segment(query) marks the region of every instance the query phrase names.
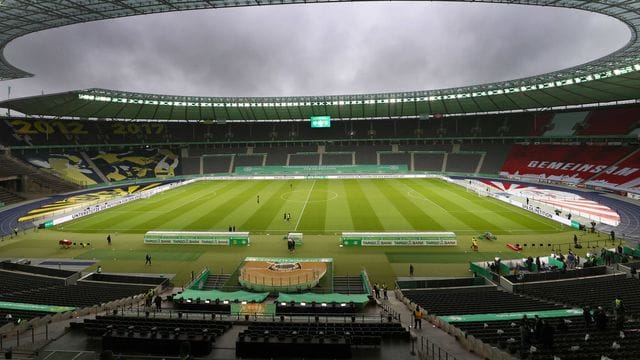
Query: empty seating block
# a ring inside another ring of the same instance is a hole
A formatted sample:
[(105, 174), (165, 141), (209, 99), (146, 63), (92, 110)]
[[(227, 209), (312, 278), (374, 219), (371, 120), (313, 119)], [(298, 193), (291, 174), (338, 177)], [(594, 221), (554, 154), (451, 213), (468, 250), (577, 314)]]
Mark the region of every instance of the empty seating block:
[(630, 315), (640, 314), (640, 279), (628, 278), (623, 274), (566, 280), (557, 282), (538, 282), (531, 284), (527, 283), (524, 287), (519, 287), (517, 291), (543, 299), (579, 306), (588, 305), (592, 307), (602, 306), (607, 310), (611, 310), (616, 296), (618, 296), (624, 301), (626, 313)]
[(414, 303), (425, 309), (428, 313), (438, 315), (460, 315), (467, 314), (500, 313), (516, 312), (530, 310), (547, 310), (562, 309), (564, 306), (547, 303), (519, 295), (500, 291), (495, 286), (471, 286), (469, 287), (434, 289), (408, 290), (402, 290), (404, 296)]
[(258, 323), (250, 325), (248, 329), (240, 333), (236, 345), (236, 355), (240, 357), (274, 358), (278, 357), (293, 356), (305, 358), (351, 358), (351, 345), (368, 345), (375, 346), (381, 344), (382, 339), (390, 339), (409, 340), (409, 332), (398, 323)]
[(223, 321), (205, 320), (190, 320), (158, 318), (153, 319), (128, 317), (107, 316), (94, 319), (85, 319), (83, 326), (86, 334), (90, 336), (102, 337), (103, 349), (126, 353), (139, 353), (161, 355), (178, 355), (186, 346), (194, 356), (206, 356), (211, 352), (212, 344), (216, 337), (220, 335), (230, 328), (231, 324)]

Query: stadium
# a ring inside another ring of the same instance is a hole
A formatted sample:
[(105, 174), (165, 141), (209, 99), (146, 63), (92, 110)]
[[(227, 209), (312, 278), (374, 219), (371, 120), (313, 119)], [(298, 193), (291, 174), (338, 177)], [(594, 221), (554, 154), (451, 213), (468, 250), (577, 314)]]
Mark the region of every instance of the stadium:
[[(1, 102), (0, 166), (0, 352), (13, 359), (237, 359), (242, 358), (477, 359), (637, 359), (640, 345), (640, 173), (640, 5), (633, 1), (485, 1), (502, 4), (559, 7), (607, 15), (625, 24), (632, 34), (628, 43), (610, 54), (578, 66), (515, 80), (436, 90), (320, 96), (231, 97), (179, 96), (93, 88), (7, 99)], [(74, 24), (179, 11), (277, 5), (292, 6), (339, 1), (206, 1), (175, 0), (0, 1), (0, 49), (28, 34)], [(32, 77), (0, 54), (0, 81)]]

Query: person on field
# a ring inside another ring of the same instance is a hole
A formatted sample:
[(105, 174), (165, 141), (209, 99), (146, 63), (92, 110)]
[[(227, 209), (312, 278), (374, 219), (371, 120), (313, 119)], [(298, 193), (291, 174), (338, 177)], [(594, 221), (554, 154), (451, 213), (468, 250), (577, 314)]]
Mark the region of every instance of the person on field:
[(471, 248), (473, 251), (478, 251), (478, 242), (476, 238), (474, 236), (472, 239), (472, 243)]
[(111, 237), (109, 233), (107, 237), (107, 242), (110, 247), (111, 244)]
[(409, 269), (410, 278), (411, 277), (415, 276), (414, 275), (414, 268), (412, 264), (410, 264)]
[(151, 266), (151, 256), (148, 254), (146, 254), (145, 261), (145, 265), (149, 264), (147, 265)]

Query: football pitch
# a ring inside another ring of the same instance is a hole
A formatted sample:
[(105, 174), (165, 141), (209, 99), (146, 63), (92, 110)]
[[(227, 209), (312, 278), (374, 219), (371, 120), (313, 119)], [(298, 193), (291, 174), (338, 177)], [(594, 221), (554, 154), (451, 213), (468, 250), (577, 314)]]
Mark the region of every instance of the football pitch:
[[(310, 180), (223, 180), (201, 181), (59, 225), (53, 229), (34, 232), (0, 244), (0, 253), (5, 257), (44, 258), (72, 258), (94, 260), (107, 272), (175, 274), (174, 284), (180, 286), (189, 280), (191, 272), (207, 267), (214, 273), (233, 273), (246, 256), (293, 257), (333, 257), (335, 275), (355, 275), (365, 268), (373, 281), (392, 283), (395, 276), (407, 276), (409, 264), (414, 264), (416, 276), (468, 276), (468, 261), (492, 261), (497, 255), (504, 259), (548, 255), (552, 244), (563, 244), (563, 251), (568, 250), (575, 232), (582, 241), (598, 241), (595, 235), (578, 232), (547, 219), (438, 179), (376, 179)], [(459, 245), (446, 247), (339, 247), (339, 234), (344, 231), (454, 231), (457, 235)], [(226, 231), (231, 227), (251, 233), (251, 245), (247, 247), (194, 245), (144, 245), (143, 234), (150, 230), (197, 231)], [(282, 236), (291, 231), (304, 232), (304, 244), (296, 249), (295, 254), (289, 254)], [(489, 230), (498, 236), (498, 241), (482, 240), (478, 252), (470, 251), (471, 238)], [(63, 238), (92, 245), (61, 250), (56, 242)], [(507, 248), (506, 243), (523, 244), (538, 243), (519, 254)], [(143, 266), (146, 253), (153, 257), (153, 266)], [(106, 241), (107, 233), (114, 239), (110, 247)], [(288, 222), (284, 217), (285, 213), (292, 214)], [(590, 249), (581, 249), (580, 256)]]
[[(559, 224), (493, 199), (480, 197), (474, 193), (441, 180), (427, 179), (356, 179), (344, 180), (202, 181), (106, 211), (63, 225), (66, 231), (89, 233), (105, 233), (112, 232), (140, 234), (152, 230), (197, 231), (227, 231), (230, 226), (235, 226), (237, 231), (248, 231), (254, 234), (282, 234), (293, 230), (307, 234), (334, 234), (346, 231), (452, 231), (463, 236), (488, 231), (499, 234), (548, 233), (562, 231)], [(284, 213), (291, 214), (290, 220), (284, 220)]]

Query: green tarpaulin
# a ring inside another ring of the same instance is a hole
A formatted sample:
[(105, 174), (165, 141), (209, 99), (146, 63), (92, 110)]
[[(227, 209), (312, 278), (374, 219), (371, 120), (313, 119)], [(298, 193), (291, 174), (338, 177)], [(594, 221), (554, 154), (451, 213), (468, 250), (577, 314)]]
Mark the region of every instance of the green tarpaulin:
[(575, 308), (573, 309), (550, 310), (544, 311), (531, 311), (508, 313), (481, 314), (461, 315), (439, 316), (440, 319), (449, 323), (462, 322), (478, 322), (482, 321), (486, 322), (490, 321), (513, 320), (517, 320), (522, 319), (524, 315), (531, 319), (536, 315), (541, 318), (563, 317), (582, 316), (583, 310)]
[(75, 307), (71, 307), (50, 305), (33, 304), (25, 303), (20, 303), (8, 302), (0, 301), (0, 309), (7, 310), (17, 310), (34, 311), (56, 313), (60, 313), (75, 310)]
[(243, 291), (226, 292), (215, 290), (193, 290), (189, 289), (175, 296), (174, 295), (174, 300), (186, 299), (190, 299), (194, 300), (197, 299), (215, 301), (215, 300), (224, 301), (244, 301), (251, 302), (249, 301), (261, 302), (265, 300), (269, 293), (267, 292), (259, 293), (255, 293)]
[(325, 294), (308, 293), (300, 294), (290, 294), (280, 293), (277, 302), (289, 302), (293, 301), (297, 303), (310, 303), (315, 301), (317, 303), (330, 303), (334, 302), (339, 303), (348, 303), (353, 302), (357, 304), (363, 304), (369, 301), (367, 294), (346, 295), (337, 293)]

